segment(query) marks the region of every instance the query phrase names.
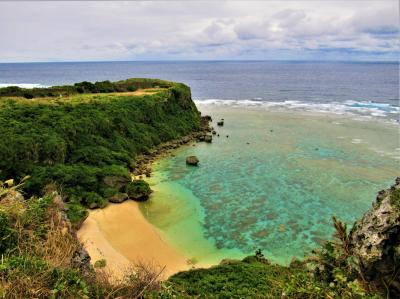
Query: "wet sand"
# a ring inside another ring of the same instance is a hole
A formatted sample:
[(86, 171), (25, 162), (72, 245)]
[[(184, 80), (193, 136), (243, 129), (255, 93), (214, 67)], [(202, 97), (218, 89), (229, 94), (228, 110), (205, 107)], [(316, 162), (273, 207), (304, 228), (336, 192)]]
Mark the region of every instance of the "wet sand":
[(121, 277), (125, 270), (130, 266), (139, 262), (150, 263), (161, 268), (165, 267), (162, 277), (164, 279), (177, 272), (191, 268), (187, 261), (186, 257), (178, 252), (162, 239), (161, 235), (154, 226), (147, 221), (140, 211), (138, 203), (130, 200), (120, 204), (111, 204), (105, 208), (91, 211), (88, 217), (78, 232), (78, 238), (82, 242), (92, 258), (92, 263), (100, 259), (106, 259), (107, 263), (106, 269), (114, 273), (115, 277)]

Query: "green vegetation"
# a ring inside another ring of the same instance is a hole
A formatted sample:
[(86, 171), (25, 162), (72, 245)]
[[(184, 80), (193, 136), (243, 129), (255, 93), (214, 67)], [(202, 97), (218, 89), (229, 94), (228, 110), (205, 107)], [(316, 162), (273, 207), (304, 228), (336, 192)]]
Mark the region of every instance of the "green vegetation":
[(381, 298), (377, 294), (366, 292), (360, 278), (350, 277), (344, 268), (336, 267), (330, 271), (330, 278), (319, 276), (318, 267), (327, 264), (326, 256), (318, 254), (313, 262), (293, 261), (289, 267), (269, 263), (264, 257), (250, 256), (241, 261), (233, 261), (223, 262), (219, 265), (208, 269), (197, 269), (179, 273), (169, 278), (166, 284), (166, 290), (173, 290), (172, 294), (179, 298), (299, 298)]
[(132, 92), (139, 89), (158, 88), (168, 88), (174, 85), (170, 82), (154, 79), (136, 78), (116, 82), (104, 81), (92, 83), (85, 81), (69, 86), (55, 86), (47, 88), (39, 88), (27, 89), (14, 86), (5, 87), (0, 89), (0, 97), (23, 97), (27, 99), (50, 97), (62, 97), (86, 93), (101, 93), (124, 92)]
[(99, 260), (98, 260), (94, 263), (94, 267), (97, 268), (104, 268), (106, 265), (106, 261), (105, 259), (101, 259)]
[[(44, 187), (55, 184), (69, 203), (69, 216), (75, 224), (86, 215), (82, 206), (93, 208), (106, 206), (109, 197), (121, 191), (120, 181), (130, 182), (129, 171), (135, 167), (135, 156), (140, 153), (144, 153), (163, 142), (181, 137), (200, 128), (200, 115), (191, 99), (190, 89), (185, 85), (165, 81), (149, 79), (130, 79), (113, 83), (106, 81), (93, 84), (86, 82), (78, 83), (73, 86), (67, 86), (27, 90), (11, 87), (0, 89), (0, 133), (3, 141), (0, 145), (0, 179), (4, 180), (12, 177), (18, 179), (30, 174), (33, 178), (26, 183), (25, 191), (30, 195), (42, 193)], [(123, 92), (152, 87), (151, 93), (141, 93), (137, 95)], [(32, 93), (33, 99), (29, 100), (19, 97), (28, 91)], [(49, 95), (51, 98), (36, 98)], [(110, 181), (117, 182), (113, 186)]]
[(133, 181), (128, 183), (125, 188), (125, 192), (128, 194), (129, 198), (131, 198), (138, 201), (145, 200), (147, 199), (151, 192), (151, 190), (149, 186), (145, 181), (141, 180), (135, 180)]

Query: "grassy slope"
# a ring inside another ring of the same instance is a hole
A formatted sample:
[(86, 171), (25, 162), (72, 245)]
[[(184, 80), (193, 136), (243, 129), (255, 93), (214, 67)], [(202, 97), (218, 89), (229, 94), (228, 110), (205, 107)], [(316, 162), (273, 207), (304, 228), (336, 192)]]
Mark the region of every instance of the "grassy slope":
[[(173, 291), (170, 297), (185, 298), (285, 298), (378, 298), (381, 296), (371, 293), (367, 293), (363, 288), (358, 280), (351, 280), (347, 277), (347, 273), (343, 272), (338, 268), (334, 278), (330, 281), (316, 278), (305, 264), (299, 262), (288, 267), (275, 264), (271, 264), (267, 261), (254, 256), (250, 256), (241, 261), (237, 261), (219, 265), (213, 267), (208, 269), (197, 269), (179, 273), (168, 279), (167, 286)], [(156, 293), (155, 297), (161, 296)]]
[[(80, 206), (104, 206), (108, 198), (118, 191), (104, 184), (103, 179), (108, 176), (116, 176), (129, 178), (129, 170), (135, 167), (135, 155), (147, 151), (162, 142), (178, 138), (200, 127), (200, 115), (191, 99), (190, 89), (186, 85), (157, 80), (141, 79), (116, 82), (116, 93), (79, 94), (71, 87), (64, 87), (70, 96), (56, 97), (53, 92), (48, 98), (36, 98), (37, 94), (45, 94), (46, 88), (33, 91), (35, 99), (9, 96), (0, 97), (0, 135), (3, 141), (0, 145), (0, 179), (14, 178), (18, 179), (28, 175), (33, 176), (24, 189), (30, 194), (40, 194), (44, 186), (54, 182), (69, 198), (71, 205), (71, 219), (77, 221), (85, 214)], [(122, 93), (127, 90), (134, 90), (141, 88), (159, 88), (157, 93), (136, 95), (132, 92)]]

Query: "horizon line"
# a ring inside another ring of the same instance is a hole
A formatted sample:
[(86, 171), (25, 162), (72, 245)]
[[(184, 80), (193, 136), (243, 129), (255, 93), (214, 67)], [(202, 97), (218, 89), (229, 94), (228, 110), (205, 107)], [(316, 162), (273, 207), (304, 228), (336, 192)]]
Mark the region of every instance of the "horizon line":
[(29, 64), (52, 63), (103, 63), (126, 62), (189, 62), (318, 62), (322, 63), (324, 62), (328, 63), (332, 62), (343, 63), (399, 63), (399, 60), (337, 60), (333, 60), (293, 59), (180, 59), (154, 60), (151, 59), (147, 60), (81, 60), (49, 61), (22, 61), (0, 62), (0, 64)]

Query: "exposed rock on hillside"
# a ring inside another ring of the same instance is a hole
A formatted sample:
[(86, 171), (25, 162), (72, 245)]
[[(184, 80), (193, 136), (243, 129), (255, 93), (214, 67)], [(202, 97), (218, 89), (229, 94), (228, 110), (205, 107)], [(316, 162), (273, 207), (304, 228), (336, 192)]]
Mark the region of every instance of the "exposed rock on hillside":
[(130, 181), (129, 177), (117, 176), (106, 176), (103, 178), (103, 182), (106, 186), (111, 187), (113, 187), (120, 191), (124, 189), (125, 187)]
[(400, 177), (398, 177), (395, 184), (390, 189), (380, 191), (375, 202), (372, 207), (360, 220), (356, 222), (351, 231), (349, 236), (352, 254), (358, 258), (361, 272), (366, 280), (374, 283), (377, 287), (389, 289), (392, 296), (400, 298), (400, 279), (399, 275), (400, 263)]
[(108, 202), (117, 203), (121, 203), (126, 200), (128, 199), (128, 194), (124, 193), (117, 193), (115, 194), (108, 199), (110, 201)]

